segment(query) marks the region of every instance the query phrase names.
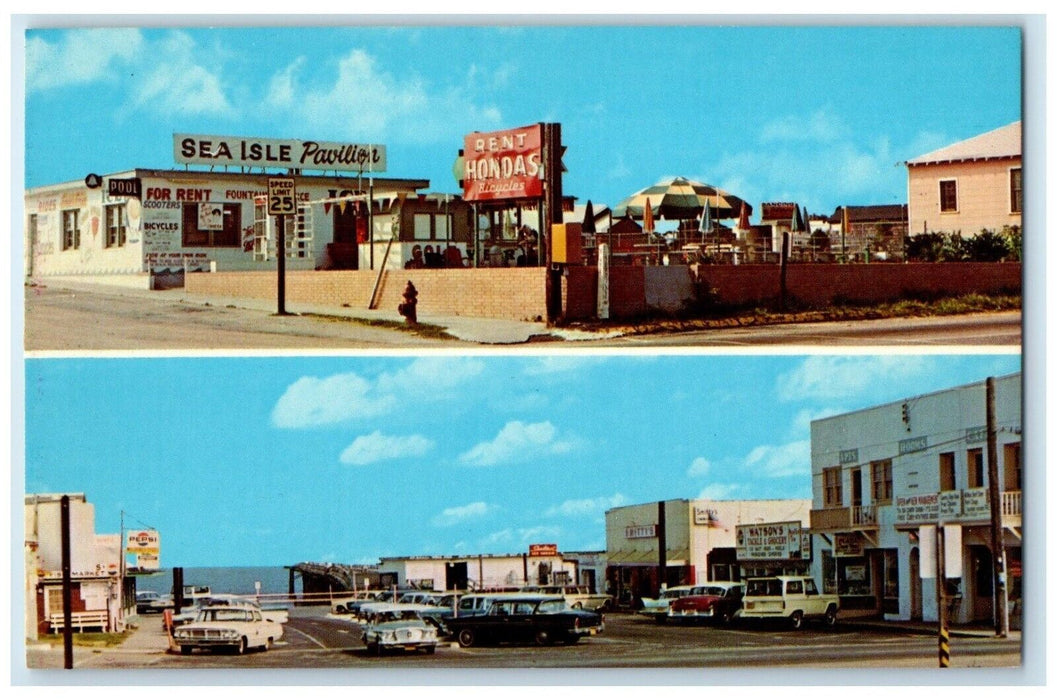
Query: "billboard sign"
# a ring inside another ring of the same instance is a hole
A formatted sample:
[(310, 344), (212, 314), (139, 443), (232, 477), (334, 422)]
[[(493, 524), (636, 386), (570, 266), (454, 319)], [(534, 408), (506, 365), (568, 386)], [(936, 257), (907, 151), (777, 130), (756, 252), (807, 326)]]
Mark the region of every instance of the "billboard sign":
[(385, 146), (376, 144), (346, 143), (288, 139), (270, 139), (230, 136), (173, 134), (174, 159), (175, 163), (215, 166), (272, 167), (318, 170), (330, 170), (360, 172), (384, 172), (387, 167)]
[(557, 544), (530, 544), (528, 554), (532, 557), (537, 557), (556, 556), (558, 551)]
[(802, 534), (802, 526), (800, 522), (765, 523), (737, 526), (736, 543), (736, 556), (739, 561), (768, 560), (799, 560), (804, 558), (805, 544)]
[(542, 128), (540, 124), (493, 132), (475, 132), (464, 137), (463, 176), (463, 198), (467, 201), (483, 201), (542, 197), (543, 192), (542, 183), (543, 167), (542, 140)]
[(133, 554), (158, 555), (160, 551), (160, 536), (157, 530), (135, 530), (127, 532), (126, 543), (126, 552)]

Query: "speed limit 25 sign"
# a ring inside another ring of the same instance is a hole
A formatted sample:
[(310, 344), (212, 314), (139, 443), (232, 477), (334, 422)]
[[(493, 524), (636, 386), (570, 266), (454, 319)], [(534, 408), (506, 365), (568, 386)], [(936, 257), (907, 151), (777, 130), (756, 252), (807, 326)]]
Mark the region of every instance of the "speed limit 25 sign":
[(268, 201), (267, 214), (273, 216), (292, 215), (296, 213), (296, 197), (295, 182), (293, 178), (268, 178)]

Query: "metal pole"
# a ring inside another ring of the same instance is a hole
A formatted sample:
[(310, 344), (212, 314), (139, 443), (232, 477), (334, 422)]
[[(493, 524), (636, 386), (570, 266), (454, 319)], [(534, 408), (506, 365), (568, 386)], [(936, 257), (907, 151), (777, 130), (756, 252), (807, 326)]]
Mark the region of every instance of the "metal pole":
[(62, 565), (63, 640), (64, 656), (64, 669), (73, 669), (72, 613), (72, 596), (70, 518), (70, 500), (68, 495), (63, 495), (60, 500), (61, 553)]
[(938, 614), (938, 660), (940, 669), (949, 667), (950, 661), (949, 632), (947, 614), (946, 585), (945, 556), (944, 528), (942, 523), (938, 523), (936, 529), (936, 554), (937, 558), (936, 583)]
[(285, 302), (285, 277), (286, 273), (285, 266), (286, 248), (285, 215), (280, 215), (276, 217), (277, 221), (277, 230), (276, 235), (278, 284), (277, 293), (277, 315), (286, 315)]
[(658, 501), (658, 519), (657, 530), (659, 557), (658, 566), (658, 586), (662, 590), (666, 587), (667, 577), (667, 547), (666, 532), (665, 501)]
[(1005, 556), (1003, 538), (1002, 508), (997, 461), (996, 411), (995, 404), (995, 386), (993, 376), (986, 379), (986, 413), (988, 482), (991, 522), (991, 540), (995, 620), (995, 631), (997, 637), (1007, 637), (1009, 629), (1007, 592), (1006, 587)]

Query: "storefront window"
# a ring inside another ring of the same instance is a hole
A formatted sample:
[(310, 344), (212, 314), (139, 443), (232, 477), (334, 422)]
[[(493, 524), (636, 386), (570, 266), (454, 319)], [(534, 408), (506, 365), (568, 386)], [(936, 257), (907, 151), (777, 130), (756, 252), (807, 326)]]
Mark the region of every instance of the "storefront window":
[[(221, 203), (184, 203), (182, 214), (182, 246), (187, 247), (236, 247), (240, 245), (241, 225), (241, 206), (237, 204)], [(205, 212), (202, 207), (209, 207)]]
[(125, 245), (126, 239), (126, 204), (117, 204), (105, 206), (106, 236), (106, 247), (120, 247)]
[(432, 225), (431, 227), (432, 217), (430, 214), (414, 214), (413, 221), (413, 235), (415, 240), (432, 240)]
[(822, 570), (822, 584), (823, 592), (827, 594), (832, 594), (836, 592), (836, 560), (833, 555), (831, 550), (822, 550), (821, 554)]
[(886, 549), (884, 552), (884, 597), (887, 599), (898, 599), (899, 589), (898, 552), (894, 549)]
[(80, 248), (80, 240), (78, 222), (78, 210), (72, 209), (62, 211), (62, 250), (75, 249)]

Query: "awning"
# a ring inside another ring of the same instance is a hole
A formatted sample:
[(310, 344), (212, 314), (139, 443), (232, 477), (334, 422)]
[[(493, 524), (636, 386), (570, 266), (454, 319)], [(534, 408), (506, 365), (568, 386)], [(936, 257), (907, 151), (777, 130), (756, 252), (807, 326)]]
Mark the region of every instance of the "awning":
[[(613, 566), (626, 566), (659, 565), (659, 552), (655, 550), (620, 550), (607, 554), (607, 564)], [(689, 550), (684, 548), (679, 550), (668, 550), (667, 565), (685, 565), (689, 563)]]

